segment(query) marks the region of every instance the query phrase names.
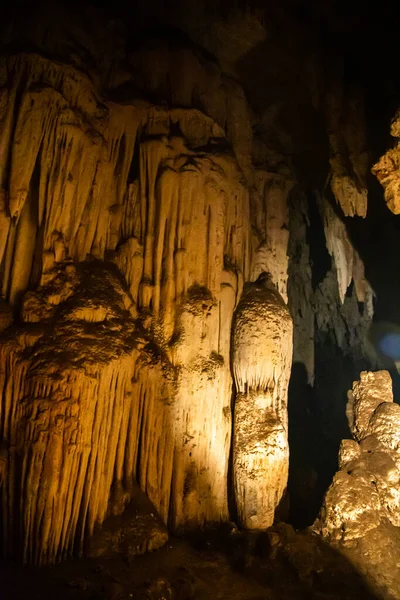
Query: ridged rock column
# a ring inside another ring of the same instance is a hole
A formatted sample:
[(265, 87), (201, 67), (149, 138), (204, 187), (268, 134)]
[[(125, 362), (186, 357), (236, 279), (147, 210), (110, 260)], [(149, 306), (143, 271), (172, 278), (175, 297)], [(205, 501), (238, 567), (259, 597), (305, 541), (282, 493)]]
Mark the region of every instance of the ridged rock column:
[(287, 425), (287, 396), (292, 358), (292, 321), (285, 303), (267, 275), (262, 274), (255, 283), (247, 284), (235, 313), (233, 329), (232, 364), (237, 393), (234, 414), (234, 435), (233, 458), (234, 485), (238, 515), (241, 525), (249, 529), (262, 529), (273, 525), (275, 511), (283, 496), (287, 485), (289, 452)]

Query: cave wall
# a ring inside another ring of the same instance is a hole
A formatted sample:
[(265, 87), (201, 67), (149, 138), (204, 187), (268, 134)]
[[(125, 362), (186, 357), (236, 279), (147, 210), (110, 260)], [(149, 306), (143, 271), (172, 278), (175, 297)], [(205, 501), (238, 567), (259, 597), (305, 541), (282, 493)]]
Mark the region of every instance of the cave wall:
[[(125, 509), (137, 480), (165, 522), (175, 531), (231, 518), (231, 486), (240, 525), (250, 529), (271, 526), (277, 506), (285, 499), (288, 475), (288, 385), (292, 361), (305, 370), (304, 386), (313, 387), (319, 401), (311, 415), (296, 384), (292, 398), (304, 421), (289, 412), (298, 439), (303, 426), (322, 429), (322, 443), (342, 438), (336, 403), (348, 381), (337, 374), (347, 364), (352, 378), (359, 361), (371, 361), (365, 338), (372, 315), (372, 292), (341, 217), (366, 214), (366, 153), (361, 93), (340, 84), (340, 64), (324, 72), (324, 56), (317, 60), (309, 47), (301, 50), (306, 58), (299, 113), (295, 117), (289, 67), (285, 88), (269, 62), (270, 87), (263, 85), (252, 95), (253, 75), (243, 76), (243, 68), (254, 52), (266, 59), (279, 49), (285, 66), (288, 38), (265, 45), (266, 21), (253, 14), (235, 12), (227, 26), (240, 37), (249, 26), (252, 34), (234, 53), (227, 51), (218, 18), (207, 36), (181, 17), (181, 31), (166, 29), (127, 39), (120, 22), (108, 20), (91, 7), (89, 13), (48, 10), (32, 19), (29, 27), (15, 19), (4, 22), (0, 77), (0, 257), (2, 334), (1, 341), (2, 533), (3, 553), (19, 555), (25, 562), (44, 564), (84, 550), (85, 542), (108, 515)], [(310, 468), (310, 457), (295, 447), (293, 466), (301, 455), (300, 467)], [(328, 269), (316, 263), (324, 252)], [(339, 385), (326, 394), (333, 381)]]

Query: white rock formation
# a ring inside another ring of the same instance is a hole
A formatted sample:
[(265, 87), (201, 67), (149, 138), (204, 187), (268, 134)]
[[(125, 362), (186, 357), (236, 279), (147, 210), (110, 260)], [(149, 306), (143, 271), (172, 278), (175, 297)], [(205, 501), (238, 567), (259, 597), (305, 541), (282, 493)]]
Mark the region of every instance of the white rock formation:
[(335, 263), (340, 301), (343, 303), (349, 286), (353, 280), (358, 301), (368, 304), (372, 304), (373, 291), (365, 276), (365, 272), (364, 265), (357, 251), (354, 247), (350, 239), (345, 224), (335, 212), (331, 205), (327, 202), (320, 202), (321, 211), (323, 216), (324, 229), (326, 241), (326, 246)]
[(286, 489), (288, 470), (289, 451), (287, 435), (287, 394), (292, 358), (292, 321), (285, 303), (269, 278), (262, 275), (255, 283), (247, 284), (235, 313), (233, 328), (232, 366), (237, 390), (234, 415), (233, 468), (236, 501), (239, 519), (243, 526), (250, 529), (268, 528), (273, 523), (275, 510), (279, 504)]

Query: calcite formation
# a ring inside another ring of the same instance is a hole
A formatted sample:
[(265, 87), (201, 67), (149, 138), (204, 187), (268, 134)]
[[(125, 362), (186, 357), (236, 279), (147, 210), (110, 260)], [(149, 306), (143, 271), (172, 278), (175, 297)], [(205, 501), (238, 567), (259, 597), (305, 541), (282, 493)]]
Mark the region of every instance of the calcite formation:
[(258, 231), (263, 233), (259, 242), (254, 249), (254, 255), (252, 260), (251, 279), (255, 280), (262, 273), (269, 273), (279, 292), (287, 304), (288, 298), (287, 290), (289, 259), (288, 253), (289, 233), (289, 204), (288, 199), (295, 182), (288, 174), (273, 174), (257, 169), (255, 179), (257, 193), (253, 195), (253, 202), (256, 207), (255, 218)]
[[(107, 515), (111, 487), (119, 482), (129, 496), (138, 466), (138, 426), (149, 408), (148, 419), (158, 418), (149, 401), (143, 406), (146, 396), (156, 396), (162, 406), (167, 392), (160, 359), (152, 352), (139, 352), (140, 344), (129, 309), (131, 304), (117, 269), (100, 264), (82, 265), (76, 267), (71, 264), (57, 270), (52, 281), (28, 296), (24, 310), (25, 322), (1, 345), (1, 431), (6, 457), (2, 491), (2, 541), (4, 554), (18, 554), (26, 562), (41, 564), (57, 560), (82, 547), (84, 540)], [(140, 449), (145, 462), (149, 460), (159, 465), (166, 447), (158, 442), (156, 448)], [(161, 513), (165, 491), (160, 479), (156, 492)], [(165, 465), (158, 477), (171, 477), (171, 469)], [(162, 435), (162, 427), (152, 427), (153, 434)], [(146, 360), (154, 364), (151, 370), (143, 368)]]
[(385, 200), (389, 209), (395, 214), (400, 214), (400, 182), (399, 178), (400, 164), (400, 114), (398, 111), (392, 120), (390, 132), (394, 140), (393, 147), (388, 149), (386, 153), (379, 159), (377, 163), (373, 166), (372, 171), (383, 187)]
[[(305, 363), (310, 383), (314, 377), (316, 331), (329, 329), (334, 319), (337, 345), (341, 348), (358, 340), (372, 316), (370, 288), (365, 279), (364, 268), (342, 222), (321, 193), (318, 204), (332, 266), (317, 288), (314, 284), (307, 209), (298, 206), (300, 157), (304, 144), (300, 115), (291, 131), (295, 102), (284, 103), (274, 89), (270, 98), (248, 104), (239, 76), (242, 55), (270, 37), (256, 15), (236, 16), (227, 29), (224, 18), (211, 30), (208, 46), (226, 66), (224, 73), (215, 57), (174, 30), (173, 34), (149, 32), (129, 43), (120, 36), (121, 22), (97, 22), (95, 11), (71, 12), (67, 6), (62, 17), (49, 6), (42, 17), (28, 26), (24, 19), (0, 30), (8, 50), (0, 55), (0, 518), (2, 554), (18, 556), (24, 563), (45, 564), (82, 552), (97, 538), (99, 553), (122, 552), (127, 545), (146, 550), (166, 540), (166, 526), (175, 532), (231, 519), (229, 500), (235, 500), (241, 525), (252, 530), (271, 526), (278, 504), (284, 499), (288, 472), (288, 384), (293, 352), (291, 311), (296, 327), (294, 359)], [(313, 56), (297, 103), (321, 132), (328, 155), (319, 184), (311, 177), (306, 189), (321, 188), (330, 169), (331, 188), (345, 215), (366, 215), (365, 162), (362, 98), (357, 90), (344, 93), (340, 76), (318, 89), (318, 62)], [(142, 522), (155, 526), (155, 543), (132, 520), (139, 496), (137, 483), (159, 516)], [(357, 292), (353, 300), (368, 306), (364, 316), (346, 311), (346, 295), (353, 280)], [(224, 54), (231, 41), (232, 26), (238, 38), (234, 66)], [(270, 62), (271, 84), (279, 88), (279, 62)], [(386, 415), (381, 413), (375, 427), (384, 432)], [(141, 530), (137, 544), (120, 533), (125, 528), (132, 538)]]
[(355, 293), (358, 301), (368, 305), (372, 299), (373, 292), (370, 285), (365, 276), (365, 272), (364, 265), (357, 251), (352, 244), (347, 231), (345, 223), (341, 220), (329, 203), (320, 203), (326, 241), (326, 246), (329, 253), (334, 260), (336, 271), (340, 301), (343, 305), (347, 290), (352, 282), (354, 282)]
[(240, 521), (246, 528), (253, 529), (267, 528), (273, 524), (275, 511), (283, 497), (287, 484), (289, 451), (287, 435), (287, 392), (292, 360), (292, 321), (285, 303), (268, 276), (261, 276), (255, 283), (246, 285), (234, 317), (232, 345), (232, 364), (237, 392), (234, 413), (233, 468), (237, 508)]
[(388, 371), (361, 372), (360, 380), (354, 383), (347, 407), (347, 415), (354, 440), (343, 440), (339, 452), (339, 470), (327, 492), (321, 514), (313, 527), (330, 543), (343, 552), (362, 574), (379, 597), (386, 599), (400, 598), (400, 583), (399, 574), (400, 554), (398, 544), (400, 537), (400, 406), (393, 402), (392, 383)]
[[(235, 127), (228, 118), (229, 132), (198, 109), (156, 106), (142, 99), (119, 104), (103, 99), (85, 73), (35, 54), (2, 57), (1, 147), (9, 149), (0, 155), (1, 223), (0, 255), (2, 295), (1, 314), (0, 428), (3, 447), (1, 515), (3, 554), (19, 556), (26, 563), (45, 564), (82, 551), (103, 522), (114, 514), (114, 490), (120, 489), (126, 505), (134, 501), (136, 480), (164, 521), (175, 532), (228, 518), (228, 470), (232, 424), (231, 324), (245, 282), (270, 266), (281, 294), (286, 295), (288, 233), (285, 229), (287, 184), (277, 181), (276, 216), (268, 220), (269, 259), (252, 263), (248, 169)], [(239, 392), (236, 411), (238, 440), (244, 376), (252, 393), (259, 396), (260, 428), (268, 437), (263, 454), (276, 453), (276, 466), (271, 472), (265, 459), (259, 474), (269, 474), (263, 487), (267, 500), (243, 508), (243, 522), (268, 526), (286, 484), (288, 455), (286, 403), (291, 354), (291, 319), (279, 293), (270, 289), (264, 299), (261, 287), (252, 302), (260, 301), (261, 312), (249, 335), (242, 333), (233, 361)], [(251, 479), (241, 481), (240, 493), (254, 494)], [(263, 348), (263, 334), (282, 336)], [(229, 102), (234, 102), (235, 84), (231, 84)], [(252, 335), (258, 336), (258, 348), (252, 348)], [(19, 321), (12, 328), (12, 310)]]
[(330, 187), (345, 216), (358, 216), (365, 217), (367, 213), (367, 177), (369, 161), (367, 147), (363, 97), (360, 90), (354, 86), (344, 90), (341, 83), (343, 66), (339, 63), (333, 66), (330, 80), (325, 99), (325, 110), (330, 151)]

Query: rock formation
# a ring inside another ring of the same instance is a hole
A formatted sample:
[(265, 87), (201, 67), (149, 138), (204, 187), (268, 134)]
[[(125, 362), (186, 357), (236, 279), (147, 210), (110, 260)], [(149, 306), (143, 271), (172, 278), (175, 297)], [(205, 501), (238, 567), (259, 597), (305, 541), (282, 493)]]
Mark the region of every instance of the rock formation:
[(281, 501), (287, 485), (289, 454), (287, 424), (287, 394), (292, 358), (292, 321), (286, 306), (270, 279), (261, 276), (254, 284), (247, 284), (236, 310), (233, 324), (232, 355), (233, 371), (237, 390), (234, 415), (233, 468), (236, 500), (239, 520), (248, 529), (262, 529), (273, 525), (275, 510)]
[(398, 543), (400, 539), (400, 406), (393, 402), (391, 377), (387, 371), (361, 372), (360, 381), (354, 383), (353, 388), (349, 393), (347, 415), (354, 440), (343, 440), (339, 452), (339, 470), (327, 492), (321, 514), (314, 527), (328, 542), (345, 554), (361, 573), (380, 598), (391, 599), (400, 598), (400, 588), (399, 569), (400, 555)]
[[(245, 57), (266, 37), (265, 23), (252, 14), (229, 22), (239, 39), (244, 26), (254, 34), (236, 46), (235, 63), (227, 60), (225, 21), (216, 19), (207, 42), (195, 27), (187, 26), (198, 45), (183, 35), (154, 32), (124, 40), (121, 22), (103, 20), (86, 7), (72, 15), (67, 6), (63, 19), (50, 8), (27, 27), (17, 14), (11, 26), (0, 25), (4, 47), (0, 55), (0, 347), (1, 541), (4, 554), (35, 564), (51, 563), (84, 551), (94, 536), (101, 548), (118, 552), (125, 546), (113, 526), (136, 531), (130, 519), (140, 499), (137, 483), (164, 522), (174, 532), (231, 519), (229, 497), (232, 482), (241, 526), (257, 530), (271, 525), (288, 483), (288, 387), (292, 358), (306, 365), (308, 383), (324, 379), (317, 352), (328, 334), (352, 366), (364, 352), (365, 334), (372, 317), (372, 289), (366, 280), (362, 260), (352, 244), (340, 214), (366, 216), (365, 135), (359, 89), (344, 90), (337, 72), (321, 79), (325, 60), (315, 61), (312, 48), (307, 48), (305, 80), (295, 93), (283, 99), (273, 61), (263, 59), (272, 82), (248, 99), (238, 80), (246, 78)], [(331, 262), (316, 283), (309, 196), (317, 198), (318, 227)], [(301, 159), (309, 135), (312, 156), (327, 155), (311, 168)], [(157, 543), (167, 537), (155, 516)], [(137, 546), (144, 550), (155, 545), (141, 537)]]
[(399, 158), (400, 118), (400, 114), (398, 112), (391, 121), (390, 133), (394, 140), (393, 147), (386, 152), (373, 167), (372, 171), (384, 188), (384, 192), (385, 200), (389, 209), (395, 214), (400, 214), (400, 195), (399, 180), (398, 176), (400, 167)]
[[(230, 446), (232, 379), (230, 368), (231, 320), (250, 270), (249, 197), (242, 171), (227, 143), (224, 130), (208, 117), (194, 109), (166, 109), (141, 102), (123, 106), (102, 102), (86, 76), (37, 55), (10, 57), (3, 65), (3, 77), (12, 77), (3, 106), (3, 145), (11, 149), (2, 155), (2, 188), (7, 202), (2, 213), (2, 290), (5, 298), (20, 316), (21, 323), (3, 337), (1, 384), (2, 396), (1, 429), (8, 456), (3, 479), (3, 542), (5, 554), (19, 553), (25, 562), (43, 564), (83, 550), (84, 542), (109, 513), (113, 488), (121, 485), (129, 499), (135, 478), (163, 518), (175, 530), (228, 518), (227, 479)], [(277, 376), (276, 402), (281, 402), (280, 416), (285, 427), (285, 410), (291, 353), (290, 328), (288, 328), (284, 364), (281, 385)], [(282, 429), (285, 457), (278, 489), (285, 485), (287, 468), (286, 428)], [(286, 309), (280, 309), (285, 323), (289, 318)], [(14, 502), (19, 489), (21, 502)]]

